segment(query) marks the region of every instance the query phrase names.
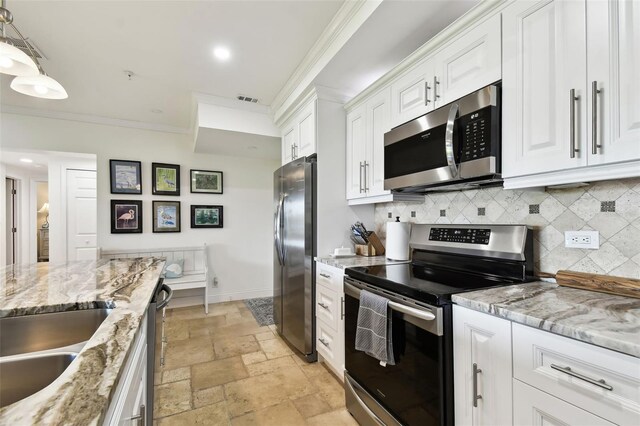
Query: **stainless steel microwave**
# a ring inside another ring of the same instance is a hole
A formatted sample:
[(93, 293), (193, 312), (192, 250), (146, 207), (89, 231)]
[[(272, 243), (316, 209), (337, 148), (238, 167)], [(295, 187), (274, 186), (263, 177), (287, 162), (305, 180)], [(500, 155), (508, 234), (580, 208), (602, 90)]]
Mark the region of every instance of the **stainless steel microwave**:
[(495, 84), (483, 88), (466, 96), (395, 128), (384, 135), (384, 188), (397, 192), (424, 192), (432, 190), (450, 190), (501, 182), (501, 131), (500, 86)]

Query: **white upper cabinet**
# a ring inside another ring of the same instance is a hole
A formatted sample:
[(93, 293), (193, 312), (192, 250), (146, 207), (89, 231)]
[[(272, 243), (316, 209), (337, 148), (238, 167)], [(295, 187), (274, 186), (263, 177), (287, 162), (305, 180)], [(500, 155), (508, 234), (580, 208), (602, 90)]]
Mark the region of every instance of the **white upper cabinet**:
[(640, 48), (640, 5), (633, 1), (572, 0), (516, 1), (503, 11), (503, 175), (507, 188), (548, 185), (636, 176), (640, 173), (640, 164), (631, 162), (640, 159), (640, 72)]
[(390, 130), (391, 93), (390, 88), (386, 88), (375, 95), (367, 102), (366, 107), (367, 130), (366, 163), (365, 167), (368, 196), (376, 196), (390, 194), (390, 191), (384, 189), (384, 134)]
[(391, 127), (395, 127), (401, 124), (426, 113), (434, 109), (434, 66), (432, 61), (428, 59), (416, 65), (413, 69), (412, 69), (392, 83), (391, 88), (392, 93), (391, 106)]
[(346, 161), (347, 168), (346, 179), (346, 195), (347, 199), (352, 199), (361, 198), (366, 196), (364, 177), (364, 171), (366, 155), (366, 135), (367, 131), (366, 126), (365, 109), (365, 105), (362, 105), (347, 114)]
[(282, 164), (285, 164), (297, 158), (314, 154), (317, 150), (316, 142), (317, 136), (317, 123), (316, 116), (317, 102), (314, 97), (302, 107), (287, 123), (282, 134)]
[(436, 89), (435, 95), (442, 95), (436, 101), (436, 107), (444, 105), (501, 79), (501, 18), (499, 14), (486, 20), (449, 44), (437, 54), (434, 62), (436, 66), (433, 85)]
[(585, 1), (523, 1), (514, 3), (503, 12), (503, 142), (503, 176), (507, 177), (575, 167), (586, 165), (586, 80)]

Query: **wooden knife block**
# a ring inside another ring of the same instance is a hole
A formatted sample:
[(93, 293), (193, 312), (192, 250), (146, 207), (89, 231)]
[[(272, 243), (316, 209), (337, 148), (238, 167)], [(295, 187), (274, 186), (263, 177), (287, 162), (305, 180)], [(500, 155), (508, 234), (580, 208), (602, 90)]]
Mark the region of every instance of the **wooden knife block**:
[(364, 245), (356, 244), (355, 247), (355, 251), (357, 255), (370, 257), (375, 256), (383, 255), (385, 252), (385, 248), (379, 238), (374, 232), (370, 232), (368, 236), (368, 244)]

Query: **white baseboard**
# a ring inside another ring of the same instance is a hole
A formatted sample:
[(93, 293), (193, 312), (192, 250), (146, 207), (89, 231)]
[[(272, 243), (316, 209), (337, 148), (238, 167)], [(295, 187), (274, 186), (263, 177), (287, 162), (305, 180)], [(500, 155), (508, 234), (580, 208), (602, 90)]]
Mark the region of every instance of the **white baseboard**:
[[(266, 289), (255, 289), (246, 291), (215, 294), (210, 294), (216, 291), (216, 288), (208, 290), (210, 291), (208, 303), (217, 303), (237, 300), (241, 300), (264, 297), (270, 297), (274, 294), (272, 288)], [(203, 303), (202, 290), (197, 290), (201, 293), (198, 295), (194, 295), (194, 290), (185, 290), (181, 291), (176, 291), (169, 305), (170, 308), (177, 308), (191, 306), (202, 305)], [(180, 294), (186, 294), (183, 296)]]

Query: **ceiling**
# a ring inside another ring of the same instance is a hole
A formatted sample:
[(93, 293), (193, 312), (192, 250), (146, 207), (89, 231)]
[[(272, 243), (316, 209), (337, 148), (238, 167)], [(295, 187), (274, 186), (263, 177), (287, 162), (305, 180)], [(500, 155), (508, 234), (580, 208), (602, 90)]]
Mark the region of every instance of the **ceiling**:
[[(344, 0), (298, 1), (42, 1), (12, 0), (7, 3), (15, 23), (25, 37), (29, 37), (48, 59), (42, 62), (45, 71), (60, 82), (67, 90), (70, 98), (60, 101), (44, 100), (21, 95), (9, 89), (10, 76), (2, 76), (1, 104), (21, 107), (142, 122), (187, 129), (190, 125), (192, 108), (191, 93), (196, 92), (231, 98), (241, 94), (259, 99), (261, 104), (268, 106), (340, 7)], [(216, 45), (225, 45), (231, 50), (232, 58), (224, 63), (217, 61), (211, 53)], [(132, 70), (135, 74), (130, 81), (124, 70)]]

